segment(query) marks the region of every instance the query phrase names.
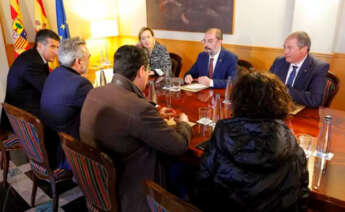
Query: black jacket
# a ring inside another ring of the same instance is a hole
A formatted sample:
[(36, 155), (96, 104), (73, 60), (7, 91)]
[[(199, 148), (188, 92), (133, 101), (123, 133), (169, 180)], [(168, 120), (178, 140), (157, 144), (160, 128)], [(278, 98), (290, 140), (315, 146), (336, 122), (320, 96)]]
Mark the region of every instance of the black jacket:
[(243, 118), (233, 118), (218, 122), (209, 144), (202, 158), (200, 169), (198, 173), (195, 190), (195, 204), (205, 211), (263, 211), (267, 212), (272, 211), (304, 211), (307, 207), (307, 200), (309, 192), (308, 185), (308, 174), (305, 155), (303, 151), (298, 145), (295, 138), (283, 121), (279, 120), (258, 120)]

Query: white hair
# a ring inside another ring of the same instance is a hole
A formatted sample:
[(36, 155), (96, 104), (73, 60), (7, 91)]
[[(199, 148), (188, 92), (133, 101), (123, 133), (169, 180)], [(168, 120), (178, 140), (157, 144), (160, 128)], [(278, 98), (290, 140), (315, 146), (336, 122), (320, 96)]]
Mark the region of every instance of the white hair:
[(81, 47), (81, 45), (86, 45), (86, 42), (82, 39), (79, 37), (74, 37), (72, 38), (66, 39), (61, 42), (58, 49), (58, 59), (61, 65), (68, 67), (71, 67), (75, 61), (76, 59), (81, 58), (85, 55), (85, 53)]

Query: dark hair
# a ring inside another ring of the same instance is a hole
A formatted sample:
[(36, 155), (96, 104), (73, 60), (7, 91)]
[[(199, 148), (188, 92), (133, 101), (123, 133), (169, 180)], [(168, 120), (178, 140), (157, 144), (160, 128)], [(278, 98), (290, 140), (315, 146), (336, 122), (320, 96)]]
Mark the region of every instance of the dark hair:
[(37, 43), (47, 44), (45, 43), (47, 43), (47, 39), (49, 38), (53, 39), (57, 41), (60, 41), (60, 39), (58, 35), (53, 31), (48, 29), (41, 29), (43, 30), (39, 30), (36, 34), (35, 42), (34, 47), (35, 48), (37, 47)]
[(305, 47), (306, 46), (308, 50), (308, 52), (310, 51), (311, 43), (310, 37), (309, 36), (306, 32), (302, 31), (297, 31), (292, 33), (287, 37), (290, 38), (296, 38), (297, 40), (297, 44), (299, 48)]
[(113, 69), (114, 73), (117, 73), (122, 75), (132, 81), (135, 79), (137, 72), (141, 66), (148, 67), (149, 61), (143, 49), (132, 45), (124, 45), (119, 48), (114, 55), (114, 64)]
[(240, 117), (270, 119), (285, 119), (288, 114), (290, 109), (292, 105), (292, 102), (286, 87), (277, 76), (268, 72), (252, 72), (241, 76), (237, 79), (232, 90), (231, 95), (233, 114), (236, 117)]
[(152, 29), (148, 27), (142, 27), (139, 32), (138, 35), (139, 42), (141, 40), (141, 36), (144, 31), (149, 31), (154, 38), (154, 33)]

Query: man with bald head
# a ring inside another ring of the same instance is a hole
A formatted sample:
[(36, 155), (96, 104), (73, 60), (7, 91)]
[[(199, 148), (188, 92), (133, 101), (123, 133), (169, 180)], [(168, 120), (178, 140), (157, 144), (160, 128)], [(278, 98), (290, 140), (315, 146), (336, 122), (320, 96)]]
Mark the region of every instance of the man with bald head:
[(237, 68), (237, 56), (223, 48), (222, 43), (223, 36), (221, 30), (217, 28), (211, 28), (206, 31), (203, 41), (202, 41), (205, 51), (199, 54), (197, 60), (190, 70), (186, 73), (184, 79), (187, 84), (189, 84), (195, 81), (206, 86), (216, 88), (226, 88), (226, 80), (228, 76), (235, 77)]
[(277, 57), (270, 69), (271, 72), (275, 74), (285, 83), (292, 98), (295, 103), (307, 106), (308, 107), (317, 107), (321, 106), (326, 82), (326, 75), (329, 69), (329, 64), (319, 60), (309, 54), (311, 43), (311, 41), (307, 33), (302, 31), (298, 31), (290, 34), (286, 39), (284, 45), (284, 57)]

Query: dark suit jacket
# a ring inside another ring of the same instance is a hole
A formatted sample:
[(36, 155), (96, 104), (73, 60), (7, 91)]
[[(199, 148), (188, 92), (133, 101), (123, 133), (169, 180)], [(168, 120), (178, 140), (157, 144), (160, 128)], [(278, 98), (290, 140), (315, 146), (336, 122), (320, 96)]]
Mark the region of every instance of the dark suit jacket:
[(176, 128), (168, 127), (164, 120), (160, 117), (155, 107), (146, 100), (142, 93), (131, 81), (119, 74), (114, 74), (113, 81), (105, 86), (91, 90), (87, 96), (82, 109), (80, 131), (81, 141), (98, 147), (112, 157), (115, 163), (117, 174), (118, 195), (121, 211), (140, 212), (146, 212), (150, 211), (147, 205), (144, 190), (143, 183), (145, 179), (150, 179), (160, 183), (163, 177), (161, 159), (160, 154), (178, 155), (184, 153), (188, 148), (188, 144), (192, 134), (191, 128), (187, 123), (181, 122), (177, 123)]
[(49, 69), (48, 64), (44, 64), (44, 63), (40, 55), (36, 49), (29, 49), (17, 57), (10, 69), (8, 74), (6, 95), (5, 102), (9, 103), (27, 111), (39, 117), (40, 100), (43, 87), (45, 81), (49, 73)]
[[(214, 88), (225, 88), (226, 86), (226, 81), (228, 77), (229, 76), (234, 77), (236, 76), (237, 68), (237, 56), (223, 48), (222, 47), (216, 64), (212, 78), (214, 83)], [(196, 78), (202, 76), (208, 76), (209, 60), (209, 54), (205, 52), (201, 52), (198, 56), (197, 60), (192, 67), (185, 75), (191, 74), (193, 78)]]
[(89, 81), (73, 70), (73, 69), (61, 66), (54, 70), (48, 77), (44, 86), (41, 99), (41, 117), (43, 122), (52, 129), (65, 132), (79, 139), (79, 135), (80, 115), (82, 106), (87, 94), (93, 87)]
[[(288, 88), (290, 94), (294, 102), (309, 107), (318, 107), (321, 105), (325, 86), (326, 84), (326, 75), (329, 69), (329, 64), (323, 62), (317, 59), (310, 55), (308, 55), (299, 71), (294, 83), (293, 87)], [(285, 83), (287, 74), (290, 64), (286, 61), (284, 57), (277, 57), (274, 62), (270, 69), (271, 72), (275, 74)]]

